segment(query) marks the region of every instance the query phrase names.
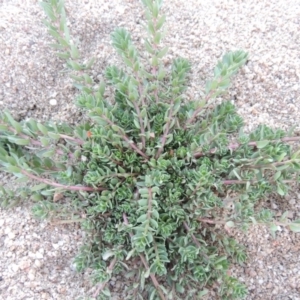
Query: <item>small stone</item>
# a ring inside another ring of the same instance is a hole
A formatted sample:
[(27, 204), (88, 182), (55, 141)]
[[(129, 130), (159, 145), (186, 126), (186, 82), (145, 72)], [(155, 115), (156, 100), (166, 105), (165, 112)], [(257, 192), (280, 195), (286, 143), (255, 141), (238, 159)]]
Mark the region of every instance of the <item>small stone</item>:
[(57, 244), (53, 243), (52, 245), (54, 249), (58, 249), (60, 246), (61, 245)]
[(263, 279), (259, 279), (258, 282), (261, 286), (262, 285), (264, 281)]
[(39, 252), (36, 252), (35, 257), (35, 258), (40, 259), (42, 259), (44, 257), (43, 253)]
[(55, 99), (50, 99), (49, 104), (52, 106), (56, 106), (57, 104), (57, 100)]
[(42, 266), (42, 262), (39, 260), (35, 260), (34, 265), (36, 266), (34, 267), (40, 268)]
[(70, 265), (70, 269), (73, 271), (76, 271), (76, 267), (77, 267), (75, 263), (73, 263)]
[(115, 285), (115, 281), (112, 281), (111, 279), (110, 284), (112, 286), (114, 286)]
[(50, 299), (49, 296), (49, 294), (44, 292), (44, 293), (41, 294), (41, 298), (44, 299)]
[(31, 279), (31, 281), (35, 279), (35, 270), (34, 269), (30, 269), (28, 273), (28, 277), (30, 281)]
[(16, 234), (14, 232), (10, 232), (8, 235), (9, 239), (13, 240), (15, 238)]
[(11, 270), (16, 273), (19, 269), (19, 266), (16, 264), (11, 264), (10, 267)]
[(19, 263), (19, 268), (23, 270), (29, 268), (31, 264), (31, 261), (29, 260), (24, 260)]
[(120, 14), (124, 14), (125, 10), (125, 7), (121, 6), (118, 5), (116, 8), (117, 12)]

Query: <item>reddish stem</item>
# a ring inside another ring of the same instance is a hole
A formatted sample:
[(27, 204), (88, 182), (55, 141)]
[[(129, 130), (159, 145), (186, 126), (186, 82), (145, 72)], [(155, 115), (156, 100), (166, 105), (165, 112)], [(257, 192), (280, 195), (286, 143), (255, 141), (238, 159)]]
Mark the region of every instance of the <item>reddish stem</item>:
[[(188, 125), (193, 122), (193, 121), (197, 116), (199, 113), (203, 108), (204, 107), (198, 107), (200, 108), (196, 109), (191, 118), (188, 120), (187, 121), (184, 127), (184, 129), (187, 129)], [(215, 91), (215, 89), (213, 90), (211, 90), (206, 96), (204, 100), (205, 102), (206, 103), (210, 98)]]
[[(167, 300), (166, 299), (162, 291), (159, 286), (159, 284), (155, 276), (155, 274), (151, 273), (150, 272), (150, 276), (153, 283), (159, 294), (161, 299), (163, 300)], [(139, 254), (141, 260), (144, 266), (147, 270), (149, 270), (149, 266), (145, 258), (142, 254)], [(128, 225), (129, 225), (127, 217), (125, 213), (123, 213), (123, 219), (125, 224)], [(131, 232), (130, 234), (131, 238), (133, 235)]]
[[(197, 239), (194, 235), (194, 234), (191, 233), (192, 238), (194, 243), (195, 243), (198, 248), (201, 248), (201, 245)], [(188, 233), (189, 231), (190, 233), (190, 229), (187, 223), (185, 222), (183, 222), (183, 224), (184, 226)], [(205, 259), (209, 260), (209, 257), (204, 253), (202, 253), (203, 257), (205, 257)]]
[[(106, 282), (100, 283), (100, 284), (98, 288), (95, 292), (93, 296), (95, 298), (97, 298), (100, 293), (105, 287), (108, 282), (108, 280), (104, 281)], [(114, 257), (114, 258), (111, 262), (107, 270), (109, 272), (111, 272), (113, 269), (117, 261), (116, 257)]]
[[(146, 159), (148, 160), (149, 158), (144, 152), (139, 149), (133, 141), (130, 141), (130, 140), (126, 134), (124, 134), (118, 130), (119, 135), (126, 141), (131, 148)], [(103, 115), (101, 117), (111, 126), (118, 126), (110, 120), (110, 119)]]
[(83, 186), (69, 186), (57, 183), (47, 179), (36, 176), (30, 173), (25, 170), (21, 170), (21, 173), (33, 179), (38, 181), (52, 186), (59, 187), (63, 188), (67, 190), (80, 191), (100, 191), (107, 190), (104, 188), (95, 188)]
[[(298, 138), (298, 136), (296, 137), (287, 137), (276, 140), (271, 140), (268, 142), (275, 142), (279, 141), (286, 142), (299, 141), (300, 139), (300, 135)], [(228, 145), (228, 149), (234, 150), (241, 146), (243, 144), (236, 143), (232, 143)], [(205, 155), (205, 154), (201, 152), (196, 152), (198, 153), (194, 153), (194, 157), (197, 158), (198, 158)], [(251, 142), (250, 142), (246, 145), (255, 147), (257, 146), (257, 142), (253, 141)], [(213, 154), (217, 151), (217, 148), (214, 148), (209, 151), (212, 155)]]

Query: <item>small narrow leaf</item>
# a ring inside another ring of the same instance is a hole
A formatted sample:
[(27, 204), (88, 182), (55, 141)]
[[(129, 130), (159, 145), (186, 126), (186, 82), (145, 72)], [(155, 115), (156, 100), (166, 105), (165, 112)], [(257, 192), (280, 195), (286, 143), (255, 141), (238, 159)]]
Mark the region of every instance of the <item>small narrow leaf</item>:
[(37, 191), (43, 189), (47, 187), (47, 184), (41, 183), (43, 184), (36, 185), (31, 188), (31, 191), (34, 191), (32, 192)]
[(56, 140), (58, 140), (60, 137), (60, 135), (56, 133), (52, 132), (48, 132), (48, 136), (53, 139)]
[(29, 145), (30, 142), (29, 139), (25, 139), (19, 138), (8, 136), (8, 140), (11, 142), (21, 146), (24, 146)]
[(257, 141), (256, 144), (257, 148), (260, 149), (261, 149), (267, 146), (268, 145), (270, 141), (266, 140), (262, 141)]
[(74, 44), (72, 44), (70, 45), (71, 49), (71, 55), (72, 59), (78, 59), (79, 57), (79, 52), (77, 48)]
[(22, 129), (21, 125), (16, 121), (14, 119), (8, 111), (4, 111), (4, 113), (8, 120), (12, 126), (16, 131), (17, 133), (21, 133)]
[(103, 260), (107, 260), (109, 257), (114, 256), (114, 252), (110, 250), (107, 251), (102, 254), (102, 256)]
[(294, 232), (299, 233), (300, 231), (300, 219), (293, 221), (289, 226), (290, 230)]
[(49, 134), (48, 133), (48, 131), (46, 127), (40, 123), (37, 123), (37, 126), (40, 131), (45, 135)]
[(235, 225), (233, 221), (228, 221), (227, 223), (226, 221), (225, 227), (230, 228), (234, 227)]

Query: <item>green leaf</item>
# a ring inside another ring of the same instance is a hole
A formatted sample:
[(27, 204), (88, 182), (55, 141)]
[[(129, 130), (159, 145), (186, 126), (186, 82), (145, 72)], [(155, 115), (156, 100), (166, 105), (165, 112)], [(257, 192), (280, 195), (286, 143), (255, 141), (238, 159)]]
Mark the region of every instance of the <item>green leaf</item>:
[(135, 252), (136, 251), (134, 247), (133, 249), (130, 250), (127, 254), (126, 260), (130, 259)]
[(153, 228), (157, 229), (158, 228), (158, 224), (156, 220), (152, 219), (150, 219), (150, 224)]
[(281, 171), (277, 171), (274, 175), (274, 181), (278, 180), (281, 176), (282, 171), (281, 173)]
[(43, 9), (48, 18), (52, 20), (50, 21), (55, 21), (56, 19), (56, 18), (53, 11), (52, 7), (49, 3), (45, 2), (41, 2), (40, 5)]
[(94, 63), (96, 59), (95, 58), (94, 56), (93, 58), (91, 58), (89, 62), (85, 65), (85, 69), (90, 69), (91, 67)]
[(235, 225), (233, 221), (229, 221), (225, 223), (225, 227), (230, 228), (234, 227)]
[(165, 145), (167, 145), (173, 141), (173, 134), (169, 134), (167, 137), (167, 139)]
[(50, 35), (57, 39), (57, 40), (61, 38), (59, 34), (56, 29), (49, 29), (48, 31)]
[(52, 132), (48, 132), (48, 136), (53, 139), (56, 140), (60, 139), (60, 134), (59, 134)]
[(54, 153), (55, 155), (55, 150), (53, 149), (44, 149), (38, 152), (38, 154), (39, 156), (47, 158), (52, 157), (53, 157)]
[(185, 290), (183, 286), (178, 283), (176, 283), (176, 290), (177, 292), (182, 294), (183, 292), (184, 294)]
[(70, 45), (71, 49), (71, 55), (72, 59), (78, 59), (79, 57), (79, 52), (77, 48), (74, 44), (72, 44)]
[(164, 15), (162, 15), (158, 21), (156, 25), (156, 30), (160, 30), (162, 27), (166, 19), (166, 16)]
[(57, 52), (57, 56), (60, 58), (65, 59), (69, 59), (70, 58), (70, 54), (67, 52)]
[(32, 195), (31, 193), (30, 199), (32, 199), (32, 200), (37, 202), (42, 200), (43, 198), (41, 194), (37, 193), (33, 193)]
[(277, 185), (277, 192), (280, 196), (284, 196), (285, 194), (284, 190), (282, 189), (280, 185)]
[(140, 125), (137, 119), (132, 120), (134, 121), (134, 125), (135, 125), (137, 129), (140, 129)]
[(144, 214), (142, 215), (138, 218), (136, 222), (141, 223), (145, 222), (147, 219), (147, 214)]
[(4, 113), (7, 118), (12, 126), (16, 131), (18, 134), (22, 132), (22, 128), (20, 124), (17, 121), (16, 122), (8, 111), (4, 111)]
[(70, 41), (70, 34), (69, 29), (66, 23), (64, 25), (64, 31), (65, 37), (68, 42)]
[(9, 136), (7, 137), (9, 141), (18, 145), (23, 146), (29, 145), (30, 143), (29, 139), (16, 138), (16, 137)]
[(112, 125), (111, 127), (115, 132), (119, 132), (119, 127), (116, 125)]
[(146, 39), (144, 44), (146, 49), (150, 54), (154, 54), (155, 52), (148, 40), (147, 41)]
[(300, 232), (300, 219), (293, 221), (290, 225), (289, 223), (289, 227), (291, 231), (298, 233)]
[(114, 251), (108, 250), (102, 254), (103, 261), (104, 259), (105, 261), (110, 257), (115, 255), (115, 253), (113, 252)]
[(33, 192), (43, 189), (47, 187), (47, 184), (41, 183), (43, 184), (36, 185), (30, 188), (32, 189), (29, 189)]
[(84, 67), (80, 65), (75, 61), (71, 60), (68, 60), (67, 63), (68, 66), (72, 69), (76, 71), (79, 71), (83, 69)]
[(259, 149), (261, 149), (265, 147), (269, 144), (270, 141), (266, 140), (262, 141), (257, 141), (256, 143), (256, 147)]
[(270, 224), (269, 228), (273, 237), (275, 237), (275, 235), (276, 231), (280, 229), (278, 225), (277, 227), (277, 225), (272, 223), (273, 224)]
[(45, 126), (40, 123), (37, 123), (37, 126), (40, 131), (45, 135), (49, 134), (48, 133), (48, 130)]
[(199, 299), (202, 299), (200, 298), (206, 295), (210, 292), (209, 291), (208, 289), (205, 289), (200, 292), (198, 294)]
[(93, 84), (93, 79), (89, 76), (86, 74), (83, 75), (83, 76), (86, 83), (89, 84)]
[(21, 173), (21, 168), (18, 168), (20, 167), (10, 165), (10, 166), (7, 167), (7, 170), (12, 173)]

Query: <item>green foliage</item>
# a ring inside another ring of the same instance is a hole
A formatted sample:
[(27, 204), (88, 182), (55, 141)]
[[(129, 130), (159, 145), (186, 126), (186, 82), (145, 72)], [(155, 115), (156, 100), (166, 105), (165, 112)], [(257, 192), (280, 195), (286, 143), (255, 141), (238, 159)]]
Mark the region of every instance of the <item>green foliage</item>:
[[(247, 294), (245, 286), (226, 274), (231, 261), (243, 264), (247, 258), (243, 247), (227, 235), (232, 227), (246, 228), (253, 223), (263, 223), (268, 225), (273, 233), (281, 226), (286, 226), (298, 233), (300, 221), (289, 222), (285, 217), (277, 221), (270, 210), (256, 210), (257, 203), (272, 193), (287, 194), (290, 183), (299, 181), (300, 159), (299, 151), (295, 152), (287, 142), (300, 139), (262, 125), (248, 135), (243, 132), (243, 119), (237, 114), (234, 104), (224, 101), (216, 106), (213, 100), (227, 90), (232, 77), (247, 60), (247, 52), (236, 51), (225, 54), (214, 70), (214, 77), (207, 82), (204, 98), (185, 103), (183, 94), (188, 85), (190, 65), (186, 59), (180, 58), (175, 59), (170, 70), (164, 67), (162, 60), (168, 50), (160, 45), (165, 16), (160, 13), (161, 0), (143, 0), (146, 12), (146, 26), (148, 34), (144, 44), (150, 60), (146, 61), (139, 54), (128, 32), (122, 28), (117, 28), (112, 34), (112, 44), (124, 63), (124, 67), (108, 66), (105, 71), (105, 76), (98, 86), (86, 72), (92, 65), (94, 60), (81, 65), (78, 48), (71, 41), (63, 0), (50, 0), (41, 4), (48, 18), (45, 23), (56, 44), (51, 44), (73, 72), (70, 76), (75, 80), (74, 84), (81, 92), (75, 101), (79, 108), (85, 110), (90, 119), (89, 123), (72, 127), (66, 124), (42, 124), (32, 120), (16, 122), (7, 110), (0, 114), (0, 158), (1, 170), (13, 174), (21, 180), (32, 179), (40, 184), (21, 190), (23, 197), (29, 195), (36, 203), (33, 209), (34, 215), (39, 218), (54, 217), (60, 222), (81, 222), (82, 229), (87, 232), (84, 245), (75, 259), (77, 270), (93, 269), (92, 279), (98, 286), (95, 296), (99, 299), (110, 299), (110, 293), (106, 284), (113, 275), (124, 271), (136, 281), (129, 289), (129, 299), (200, 299), (217, 282), (222, 299), (240, 299)], [(12, 206), (12, 192), (1, 187), (0, 191), (2, 206)], [(114, 101), (109, 101), (105, 95), (105, 82), (114, 89)]]

